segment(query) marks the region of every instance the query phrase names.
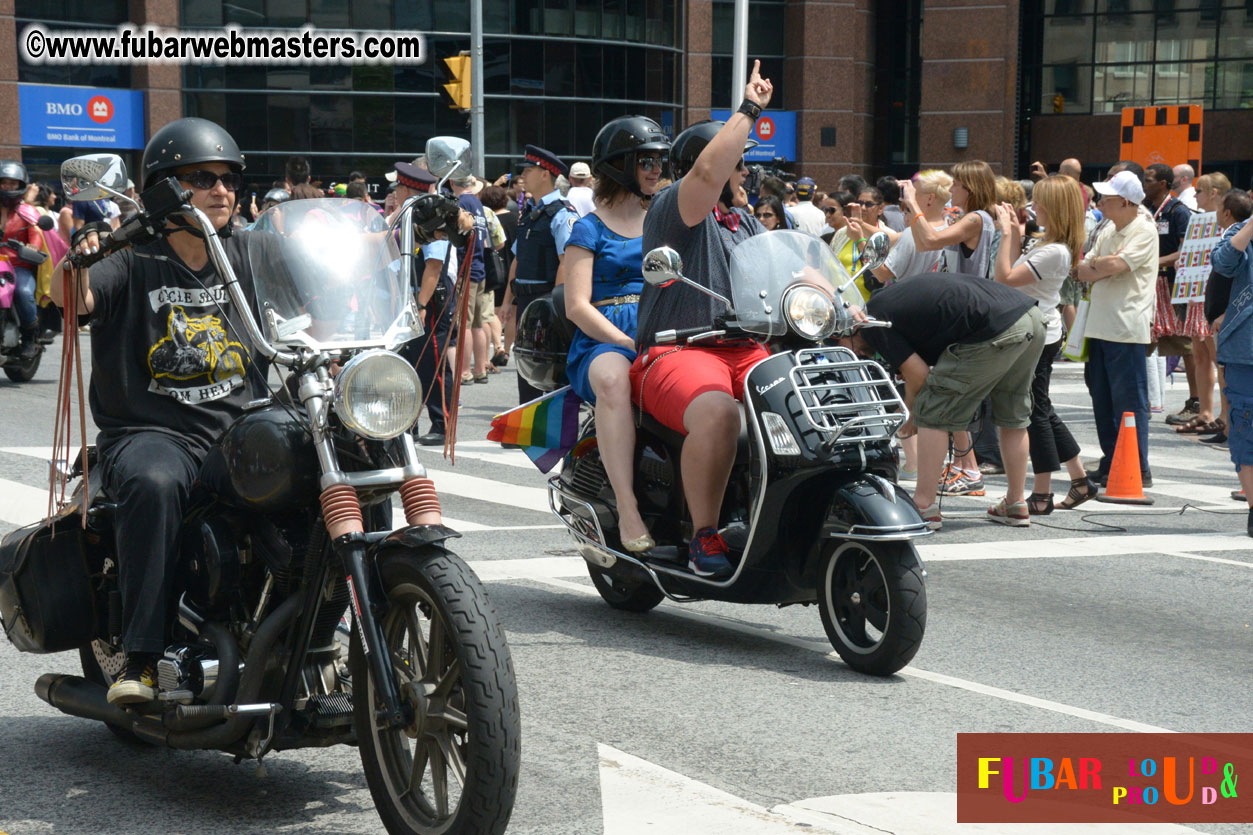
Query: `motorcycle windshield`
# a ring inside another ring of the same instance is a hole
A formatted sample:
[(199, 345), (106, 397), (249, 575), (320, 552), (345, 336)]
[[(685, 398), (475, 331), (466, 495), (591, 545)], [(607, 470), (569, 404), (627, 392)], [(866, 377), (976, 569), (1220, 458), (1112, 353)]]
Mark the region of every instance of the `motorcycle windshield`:
[(386, 220), (377, 210), (360, 201), (340, 198), (291, 200), (272, 207), (257, 218), (248, 248), (263, 331), (274, 345), (325, 350), (365, 347), (394, 347), (419, 335), (410, 302), (410, 287), (402, 278), (400, 253), (394, 235), (388, 233)]
[[(778, 230), (756, 235), (737, 245), (731, 252), (730, 271), (733, 304), (737, 326), (747, 331), (768, 336), (779, 336), (788, 332), (783, 303), (784, 293), (795, 284), (809, 284), (821, 289), (834, 301), (839, 296), (838, 289), (848, 283), (841, 296), (850, 304), (862, 305), (862, 299), (856, 287), (849, 282), (849, 276), (828, 245), (821, 239), (805, 233), (789, 230)], [(837, 300), (837, 324), (842, 328), (851, 317)]]

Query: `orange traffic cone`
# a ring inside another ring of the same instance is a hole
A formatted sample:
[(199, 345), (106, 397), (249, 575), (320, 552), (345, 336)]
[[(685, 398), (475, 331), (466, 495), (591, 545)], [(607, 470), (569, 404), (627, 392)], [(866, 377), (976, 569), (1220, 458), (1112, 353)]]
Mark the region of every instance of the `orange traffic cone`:
[(1105, 490), (1097, 497), (1098, 501), (1114, 503), (1149, 505), (1154, 503), (1153, 499), (1145, 497), (1143, 492), (1136, 424), (1134, 412), (1123, 412), (1122, 422)]

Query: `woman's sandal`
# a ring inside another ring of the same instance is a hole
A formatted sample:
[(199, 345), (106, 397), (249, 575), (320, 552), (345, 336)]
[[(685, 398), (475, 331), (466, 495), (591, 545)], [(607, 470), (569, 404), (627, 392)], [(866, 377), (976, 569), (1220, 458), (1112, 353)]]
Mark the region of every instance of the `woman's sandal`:
[(1180, 434), (1212, 434), (1226, 428), (1221, 419), (1205, 421), (1198, 416), (1193, 418), (1186, 423), (1175, 427), (1175, 431)]
[(652, 549), (655, 547), (655, 542), (650, 534), (646, 533), (638, 538), (630, 540), (625, 540), (621, 543), (626, 551), (632, 553), (643, 553)]
[(1050, 515), (1055, 509), (1052, 493), (1047, 494), (1031, 493), (1027, 500), (1028, 511), (1030, 515)]
[(1071, 510), (1096, 497), (1099, 492), (1099, 486), (1091, 478), (1085, 477), (1077, 480), (1072, 480), (1070, 488), (1065, 498), (1056, 506), (1062, 509)]

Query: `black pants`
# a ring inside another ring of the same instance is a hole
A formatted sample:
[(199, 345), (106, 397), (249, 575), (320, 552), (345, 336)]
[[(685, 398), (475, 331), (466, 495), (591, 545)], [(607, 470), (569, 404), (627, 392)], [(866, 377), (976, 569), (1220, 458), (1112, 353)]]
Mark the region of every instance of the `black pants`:
[(1052, 365), (1063, 344), (1062, 339), (1044, 348), (1036, 368), (1032, 386), (1033, 405), (1028, 432), (1032, 467), (1035, 474), (1050, 473), (1059, 470), (1063, 462), (1070, 460), (1079, 454), (1080, 448), (1070, 432), (1053, 407), (1049, 393)]
[(114, 518), (115, 540), (123, 614), (123, 645), (128, 653), (161, 653), (165, 650), (167, 621), (177, 574), (178, 539), (189, 494), (199, 472), (202, 455), (175, 436), (158, 431), (144, 431), (124, 436), (100, 451), (100, 462), (106, 488), (118, 505)]
[[(515, 281), (513, 285), (514, 295), (514, 301), (516, 306), (515, 319), (519, 333), (521, 333), (521, 317), (528, 304), (537, 299), (549, 296), (551, 292), (551, 288), (543, 284), (521, 284)], [(540, 397), (545, 393), (531, 385), (519, 374), (517, 378), (518, 382), (519, 404), (525, 403)]]
[(452, 380), (448, 363), (443, 361), (443, 354), (447, 347), (452, 328), (454, 303), (449, 302), (442, 314), (431, 308), (427, 309), (424, 335), (401, 346), (399, 353), (415, 366), (421, 383), (431, 425), (431, 432), (443, 434), (446, 430), (444, 399), (453, 395)]

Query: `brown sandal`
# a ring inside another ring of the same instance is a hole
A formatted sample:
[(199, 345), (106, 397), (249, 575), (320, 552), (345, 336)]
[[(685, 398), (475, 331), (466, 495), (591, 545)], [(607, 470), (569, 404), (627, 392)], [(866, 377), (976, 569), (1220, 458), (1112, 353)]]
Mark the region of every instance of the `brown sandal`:
[(1184, 427), (1179, 427), (1176, 431), (1182, 434), (1194, 434), (1198, 435), (1224, 433), (1227, 428), (1226, 423), (1220, 418), (1208, 422), (1191, 424)]
[(1065, 510), (1071, 510), (1096, 497), (1099, 492), (1099, 487), (1095, 481), (1086, 476), (1077, 480), (1072, 480), (1070, 488), (1065, 498), (1056, 506)]

